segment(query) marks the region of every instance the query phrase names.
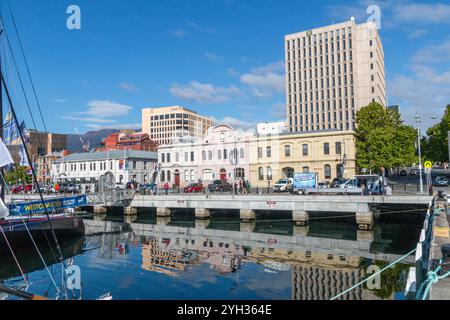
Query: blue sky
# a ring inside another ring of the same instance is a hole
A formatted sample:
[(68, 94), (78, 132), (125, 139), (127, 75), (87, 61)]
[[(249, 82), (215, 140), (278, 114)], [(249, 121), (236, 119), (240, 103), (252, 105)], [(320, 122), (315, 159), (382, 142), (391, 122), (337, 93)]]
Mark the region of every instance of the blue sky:
[[(425, 1), (420, 2), (396, 0), (375, 1), (226, 0), (39, 0), (12, 0), (11, 2), (49, 130), (64, 133), (84, 132), (104, 127), (121, 128), (139, 128), (141, 121), (141, 108), (174, 105), (182, 105), (219, 120), (245, 129), (260, 121), (283, 120), (285, 111), (284, 76), (284, 35), (346, 20), (354, 15), (359, 24), (367, 20), (366, 8), (371, 4), (380, 5), (382, 12), (381, 35), (384, 47), (389, 104), (400, 104), (406, 121), (412, 121), (412, 116), (418, 111), (424, 118), (424, 128), (432, 124), (431, 115), (442, 115), (445, 104), (450, 102), (450, 3)], [(69, 31), (66, 27), (66, 8), (74, 3), (81, 8), (81, 30)], [(20, 115), (27, 120), (28, 127), (32, 127), (23, 99), (20, 95), (18, 80), (13, 76), (10, 86)], [(20, 53), (7, 7), (3, 1), (1, 10), (18, 61)], [(21, 74), (26, 79), (22, 63), (20, 62)], [(27, 92), (31, 93), (30, 84), (26, 82)], [(38, 121), (38, 130), (43, 128)]]

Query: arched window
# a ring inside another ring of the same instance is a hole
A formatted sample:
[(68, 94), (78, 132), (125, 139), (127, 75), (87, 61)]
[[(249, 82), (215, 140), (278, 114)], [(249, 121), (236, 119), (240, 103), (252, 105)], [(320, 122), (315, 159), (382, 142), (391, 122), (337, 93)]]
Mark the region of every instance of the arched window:
[(188, 182), (189, 180), (189, 171), (187, 170), (186, 169), (184, 175), (185, 173), (185, 181)]
[(264, 171), (263, 167), (259, 167), (258, 170), (258, 176), (260, 181), (263, 181), (264, 179)]
[(191, 170), (191, 181), (195, 181), (195, 171), (193, 170)]
[(161, 182), (165, 182), (165, 171), (161, 171), (161, 175), (160, 178)]
[(208, 151), (208, 160), (212, 160), (213, 155), (212, 151)]
[(290, 157), (291, 155), (291, 146), (289, 145), (285, 145), (284, 150), (285, 148), (285, 157)]
[(168, 169), (167, 174), (167, 182), (171, 182), (171, 173)]
[(269, 145), (269, 148), (268, 146), (266, 150), (267, 156), (267, 158), (271, 158), (272, 154), (272, 149)]
[(202, 151), (202, 160), (205, 161), (206, 161), (206, 151)]
[(269, 165), (269, 167), (267, 167), (267, 180), (270, 181), (272, 180), (272, 169)]
[(330, 165), (325, 165), (324, 171), (325, 175), (325, 179), (330, 179), (332, 178), (331, 167)]
[(263, 167), (259, 167), (258, 170), (258, 177), (260, 181), (263, 181), (264, 179), (264, 169)]

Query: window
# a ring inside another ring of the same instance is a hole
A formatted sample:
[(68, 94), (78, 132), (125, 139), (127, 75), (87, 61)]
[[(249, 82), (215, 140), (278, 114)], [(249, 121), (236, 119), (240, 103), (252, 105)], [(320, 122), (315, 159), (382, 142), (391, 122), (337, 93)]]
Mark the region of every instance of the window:
[(285, 145), (285, 157), (290, 157), (291, 155), (291, 146), (289, 145)]
[(235, 178), (238, 179), (245, 178), (245, 170), (242, 168), (236, 168), (235, 171)]
[(205, 161), (206, 161), (206, 151), (202, 151), (202, 160)]
[(267, 167), (267, 180), (270, 181), (272, 180), (272, 169), (271, 167)]
[(164, 163), (165, 161), (165, 155), (163, 152), (161, 155), (161, 162)]
[(258, 147), (258, 158), (262, 158), (263, 156), (263, 151), (262, 147)]
[(175, 155), (175, 159), (176, 157), (175, 161), (178, 163), (180, 160), (178, 151)]
[(191, 160), (192, 162), (195, 161), (195, 158), (193, 150), (191, 153)]
[(170, 182), (171, 180), (171, 173), (168, 169), (167, 174), (167, 182)]
[(244, 148), (240, 148), (240, 158), (243, 159), (245, 158), (245, 153)]
[(218, 150), (217, 154), (218, 160), (221, 160), (222, 158), (222, 150)]
[(208, 160), (212, 160), (213, 155), (212, 151), (208, 151)]
[(171, 161), (171, 154), (169, 153), (167, 153), (167, 162), (170, 163)]
[(330, 153), (330, 144), (328, 143), (324, 143), (324, 155), (329, 155)]
[(266, 153), (267, 158), (271, 158), (272, 154), (272, 150), (270, 146), (268, 148), (267, 146)]
[(258, 170), (258, 176), (260, 181), (263, 181), (264, 179), (264, 171), (263, 167), (259, 167)]
[(166, 181), (165, 178), (165, 171), (161, 171), (161, 178), (160, 176), (161, 182), (165, 182)]
[(337, 156), (338, 154), (339, 156), (342, 152), (342, 143), (340, 142), (336, 142), (335, 147)]
[(308, 150), (309, 152), (308, 148), (308, 144), (303, 144), (302, 147), (302, 152), (303, 156), (308, 156), (309, 153)]
[(324, 171), (325, 173), (325, 179), (331, 179), (332, 174), (331, 173), (331, 166), (329, 165), (325, 165)]
[(185, 181), (188, 182), (189, 180), (189, 171), (187, 170), (186, 169), (184, 173), (185, 175)]
[(195, 179), (195, 171), (193, 170), (191, 170), (191, 181), (194, 181)]
[(185, 162), (187, 162), (189, 158), (188, 157), (188, 152), (185, 152)]
[(213, 171), (210, 169), (205, 169), (204, 171), (203, 169), (203, 173), (202, 176), (204, 181), (212, 181), (213, 179)]
[(227, 154), (228, 156), (227, 151), (225, 148), (223, 151), (223, 159), (226, 160), (227, 158)]
[(308, 166), (304, 166), (306, 167), (303, 167), (303, 173), (309, 173), (310, 171)]

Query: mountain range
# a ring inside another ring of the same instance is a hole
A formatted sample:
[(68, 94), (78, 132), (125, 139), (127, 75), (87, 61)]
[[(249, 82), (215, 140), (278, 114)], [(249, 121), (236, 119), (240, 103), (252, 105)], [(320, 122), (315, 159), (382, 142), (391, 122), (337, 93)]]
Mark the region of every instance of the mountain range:
[(72, 153), (83, 152), (83, 146), (80, 138), (85, 142), (89, 142), (91, 150), (97, 148), (99, 146), (103, 139), (113, 133), (120, 131), (116, 129), (103, 129), (95, 131), (90, 131), (84, 134), (67, 134), (67, 149)]

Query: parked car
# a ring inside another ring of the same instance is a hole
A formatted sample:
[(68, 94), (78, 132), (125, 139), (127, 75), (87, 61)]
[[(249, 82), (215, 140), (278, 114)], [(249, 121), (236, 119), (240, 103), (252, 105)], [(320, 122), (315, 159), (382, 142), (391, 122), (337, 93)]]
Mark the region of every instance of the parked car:
[(24, 188), (23, 185), (16, 185), (11, 188), (11, 191), (13, 194), (17, 194), (23, 192)]
[(23, 189), (25, 191), (23, 192), (30, 193), (31, 193), (33, 189), (33, 185), (29, 184), (25, 185)]
[(291, 192), (292, 190), (293, 183), (293, 179), (289, 178), (285, 179), (281, 179), (273, 186), (273, 190), (275, 193), (280, 192)]
[(204, 190), (204, 188), (203, 184), (197, 183), (193, 183), (184, 188), (184, 193), (194, 193), (203, 192)]
[(347, 182), (347, 179), (343, 178), (337, 178), (333, 179), (333, 180), (331, 184), (331, 188), (339, 188), (339, 187)]
[(211, 192), (222, 192), (233, 191), (233, 186), (229, 183), (225, 181), (219, 180), (215, 180), (213, 183), (208, 185), (208, 190)]
[(447, 177), (443, 176), (439, 176), (435, 178), (434, 185), (437, 186), (449, 186), (449, 181)]

